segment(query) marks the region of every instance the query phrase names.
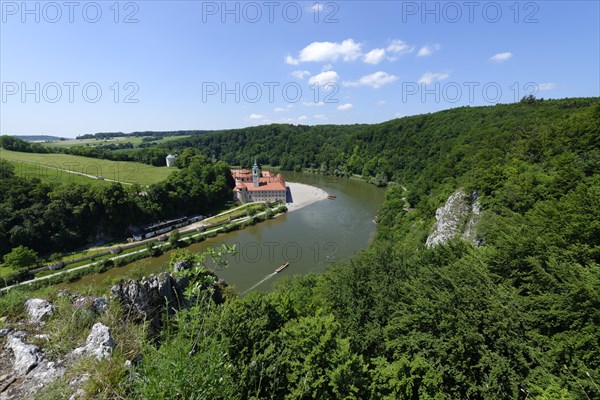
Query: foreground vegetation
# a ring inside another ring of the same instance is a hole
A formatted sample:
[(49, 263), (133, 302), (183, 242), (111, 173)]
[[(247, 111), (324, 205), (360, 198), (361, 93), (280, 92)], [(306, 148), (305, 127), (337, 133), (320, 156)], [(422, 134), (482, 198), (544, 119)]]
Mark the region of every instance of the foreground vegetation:
[[(520, 104), (454, 110), (398, 120), (367, 129), (360, 127), (347, 136), (338, 137), (338, 150), (328, 146), (314, 147), (316, 165), (325, 159), (325, 169), (364, 174), (392, 181), (377, 218), (378, 235), (371, 247), (345, 262), (334, 264), (321, 276), (308, 275), (279, 282), (271, 293), (255, 293), (217, 306), (196, 293), (196, 302), (170, 319), (161, 334), (137, 345), (134, 352), (141, 354), (133, 381), (124, 374), (101, 373), (103, 383), (88, 392), (93, 397), (110, 397), (102, 387), (118, 387), (120, 397), (152, 399), (177, 398), (235, 399), (278, 398), (301, 399), (330, 398), (415, 399), (591, 399), (600, 397), (600, 191), (600, 105), (597, 99), (571, 99), (543, 102), (530, 99)], [(424, 245), (437, 209), (458, 188), (477, 193), (484, 212), (476, 229), (479, 246), (458, 240), (431, 248)], [(247, 140), (275, 142), (295, 128), (259, 127), (264, 133)], [(309, 135), (289, 135), (287, 143), (313, 140)], [(222, 142), (241, 138), (210, 134), (204, 137)], [(281, 152), (279, 157), (314, 157), (307, 153)], [(0, 298), (0, 309), (9, 309), (10, 301)], [(405, 201), (409, 201), (412, 211), (407, 213)]]

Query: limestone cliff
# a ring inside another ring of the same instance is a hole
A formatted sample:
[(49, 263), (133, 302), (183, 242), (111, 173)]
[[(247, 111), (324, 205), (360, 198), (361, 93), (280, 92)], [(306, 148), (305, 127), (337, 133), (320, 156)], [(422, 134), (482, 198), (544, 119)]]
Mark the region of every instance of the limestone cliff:
[(484, 244), (476, 235), (476, 226), (481, 214), (481, 209), (478, 198), (478, 194), (474, 191), (471, 195), (467, 195), (461, 188), (450, 196), (444, 206), (436, 210), (436, 221), (430, 234), (427, 239), (426, 244), (427, 247), (432, 247), (439, 244), (443, 244), (454, 238), (459, 237), (464, 240), (471, 241), (478, 245)]

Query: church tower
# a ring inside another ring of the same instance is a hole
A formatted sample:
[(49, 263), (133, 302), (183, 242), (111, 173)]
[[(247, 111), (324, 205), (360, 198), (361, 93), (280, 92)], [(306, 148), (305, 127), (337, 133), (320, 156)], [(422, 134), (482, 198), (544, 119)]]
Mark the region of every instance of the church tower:
[(254, 187), (258, 187), (260, 186), (260, 182), (259, 177), (260, 179), (260, 173), (258, 165), (257, 167), (256, 159), (255, 161), (252, 169), (253, 181), (253, 185)]

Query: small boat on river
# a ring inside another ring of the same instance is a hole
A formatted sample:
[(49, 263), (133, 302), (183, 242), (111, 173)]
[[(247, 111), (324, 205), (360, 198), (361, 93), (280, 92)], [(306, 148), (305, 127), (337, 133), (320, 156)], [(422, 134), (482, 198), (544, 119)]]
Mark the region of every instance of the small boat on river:
[(275, 270), (275, 273), (279, 273), (283, 271), (283, 270), (289, 266), (289, 262), (286, 262), (286, 263), (282, 265)]

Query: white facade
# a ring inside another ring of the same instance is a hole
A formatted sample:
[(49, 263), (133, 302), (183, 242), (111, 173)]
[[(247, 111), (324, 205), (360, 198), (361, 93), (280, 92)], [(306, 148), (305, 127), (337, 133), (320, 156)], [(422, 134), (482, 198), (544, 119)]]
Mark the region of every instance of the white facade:
[(170, 154), (166, 157), (166, 163), (167, 167), (173, 167), (175, 166), (175, 162), (178, 156)]

